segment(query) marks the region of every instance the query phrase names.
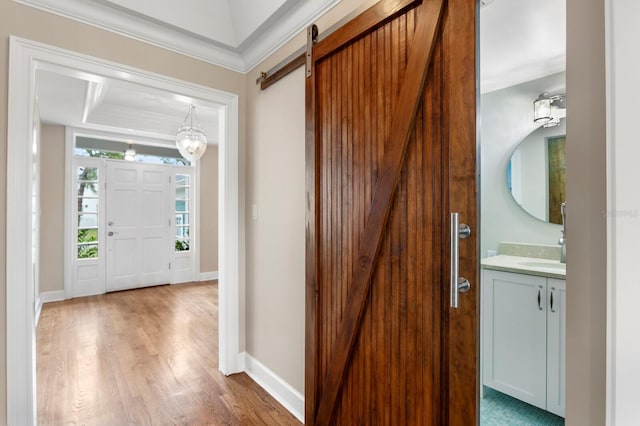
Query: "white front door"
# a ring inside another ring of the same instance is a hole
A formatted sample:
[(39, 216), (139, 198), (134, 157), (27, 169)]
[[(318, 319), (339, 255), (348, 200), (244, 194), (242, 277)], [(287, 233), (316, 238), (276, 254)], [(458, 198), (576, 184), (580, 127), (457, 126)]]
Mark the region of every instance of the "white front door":
[(173, 241), (170, 238), (171, 220), (168, 202), (170, 198), (170, 169), (165, 166), (148, 165), (139, 163), (133, 164), (120, 161), (107, 161), (108, 184), (107, 188), (106, 237), (107, 252), (106, 261), (106, 291), (114, 291), (158, 284), (166, 284), (170, 282), (170, 248)]

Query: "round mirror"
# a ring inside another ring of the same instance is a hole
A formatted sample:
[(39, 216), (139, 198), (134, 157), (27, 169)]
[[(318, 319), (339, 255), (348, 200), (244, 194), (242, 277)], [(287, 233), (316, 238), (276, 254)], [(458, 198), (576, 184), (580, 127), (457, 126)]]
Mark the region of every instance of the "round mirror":
[(548, 128), (540, 127), (528, 135), (517, 147), (513, 153), (507, 167), (507, 182), (508, 188), (516, 203), (529, 214), (538, 219), (549, 223), (562, 224), (560, 206), (566, 199), (565, 181), (566, 167), (566, 129), (565, 120), (563, 117), (558, 126)]

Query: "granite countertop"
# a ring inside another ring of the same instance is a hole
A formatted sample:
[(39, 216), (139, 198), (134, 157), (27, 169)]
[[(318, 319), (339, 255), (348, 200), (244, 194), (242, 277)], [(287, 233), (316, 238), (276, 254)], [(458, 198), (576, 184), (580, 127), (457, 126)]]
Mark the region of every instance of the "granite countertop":
[(481, 265), (483, 269), (495, 270), (516, 273), (562, 279), (566, 279), (566, 264), (562, 264), (557, 260), (553, 260), (530, 257), (526, 257), (507, 255), (499, 255), (491, 257), (485, 258), (481, 260)]

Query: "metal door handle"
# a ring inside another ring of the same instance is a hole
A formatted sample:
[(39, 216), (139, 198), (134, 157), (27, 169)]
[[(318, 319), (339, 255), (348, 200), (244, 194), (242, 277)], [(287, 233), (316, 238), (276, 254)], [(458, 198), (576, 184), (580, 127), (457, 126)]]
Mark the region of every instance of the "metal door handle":
[(556, 289), (553, 287), (551, 288), (550, 299), (550, 306), (551, 312), (556, 312), (554, 306), (554, 293)]
[(537, 299), (539, 310), (543, 310), (543, 307), (541, 303), (541, 292), (543, 288), (541, 285), (539, 286), (538, 287), (538, 294)]
[(114, 236), (112, 235), (119, 233), (117, 232), (109, 231), (107, 235), (110, 236)]
[(451, 213), (451, 251), (450, 260), (451, 264), (450, 271), (450, 306), (453, 308), (459, 308), (459, 293), (464, 293), (470, 291), (470, 284), (468, 280), (459, 276), (459, 239), (466, 239), (471, 233), (470, 227), (465, 224), (459, 224), (459, 213)]

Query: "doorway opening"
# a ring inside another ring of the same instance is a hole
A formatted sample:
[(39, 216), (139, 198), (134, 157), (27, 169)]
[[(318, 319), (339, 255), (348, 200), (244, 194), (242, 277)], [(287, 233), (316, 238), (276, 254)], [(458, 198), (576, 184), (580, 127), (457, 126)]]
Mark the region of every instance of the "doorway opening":
[(238, 174), (238, 99), (237, 95), (152, 73), (16, 37), (10, 37), (10, 52), (8, 123), (7, 210), (7, 244), (12, 243), (7, 252), (7, 419), (10, 424), (36, 423), (35, 384), (35, 357), (36, 273), (33, 266), (36, 250), (32, 251), (30, 246), (39, 242), (31, 227), (36, 221), (35, 217), (25, 215), (24, 211), (32, 211), (39, 197), (32, 197), (34, 170), (31, 163), (35, 155), (32, 145), (36, 142), (32, 126), (36, 112), (35, 101), (36, 70), (65, 68), (81, 75), (88, 74), (132, 84), (139, 84), (150, 88), (175, 94), (177, 99), (193, 100), (218, 106), (219, 172), (219, 197), (222, 208), (219, 214), (219, 251), (220, 255), (219, 278), (219, 369), (225, 374), (239, 372), (238, 349), (239, 345), (238, 290), (240, 252)]
[(479, 12), (479, 25), (481, 148), (481, 227), (480, 424), (564, 425), (565, 410), (566, 332), (566, 261), (565, 257), (566, 157), (566, 1), (546, 0), (532, 4), (524, 0), (497, 2), (482, 0)]
[[(210, 274), (217, 275), (217, 226), (206, 226), (208, 233), (200, 232), (199, 222), (201, 217), (214, 220), (218, 217), (217, 178), (203, 186), (197, 179), (200, 167), (217, 170), (217, 145), (211, 145), (202, 160), (191, 165), (173, 148), (128, 142), (119, 142), (123, 138), (107, 139), (87, 130), (67, 128), (66, 147), (67, 165), (66, 182), (65, 233), (69, 244), (65, 249), (65, 270), (68, 274), (64, 283), (65, 298), (102, 294), (106, 292), (156, 285), (201, 281), (200, 264)], [(124, 153), (131, 149), (135, 152), (133, 158), (127, 162)], [(59, 142), (46, 139), (42, 144)], [(45, 221), (42, 226), (53, 226)]]

